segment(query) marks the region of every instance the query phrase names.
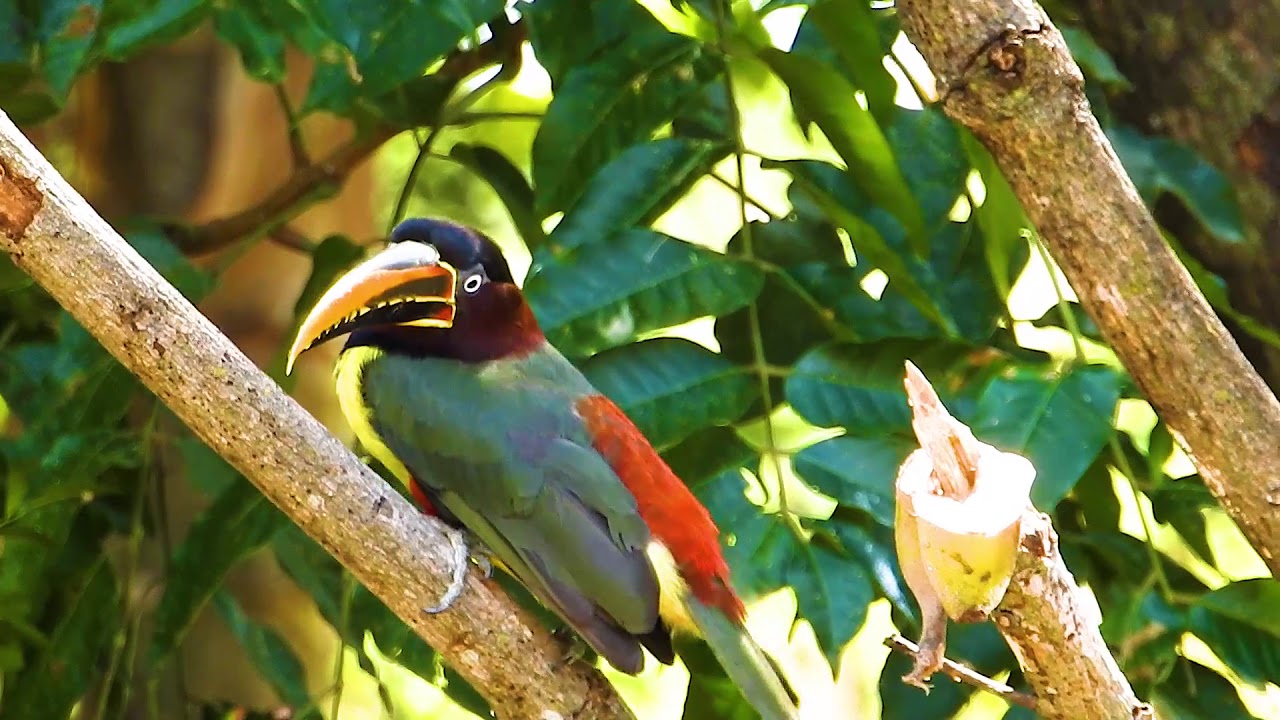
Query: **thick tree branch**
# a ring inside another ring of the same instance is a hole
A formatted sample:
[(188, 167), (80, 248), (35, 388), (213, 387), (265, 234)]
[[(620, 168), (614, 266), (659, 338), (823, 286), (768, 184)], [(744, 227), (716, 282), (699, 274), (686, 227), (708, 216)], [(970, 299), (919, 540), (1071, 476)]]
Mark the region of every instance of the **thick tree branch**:
[(241, 472), (309, 535), (318, 541), (482, 693), (502, 718), (628, 718), (632, 716), (606, 679), (589, 664), (561, 662), (566, 648), (491, 583), (472, 574), (457, 605), (445, 613), (428, 617), (420, 609), (434, 604), (448, 584), (451, 552), (439, 525), (424, 517), (351, 454), (322, 425), (283, 392), (131, 248), (51, 167), (6, 115), (0, 117), (0, 246), (203, 440)]
[(1280, 493), (1275, 471), (1280, 440), (1280, 404), (1251, 367), (1166, 243), (1090, 110), (1083, 92), (1083, 79), (1059, 32), (1032, 0), (900, 0), (903, 29), (936, 74), (944, 112), (970, 128), (993, 155), (1085, 307), (1149, 401), (1180, 439), (1206, 482), (1275, 573), (1280, 573), (1280, 516), (1271, 500)]

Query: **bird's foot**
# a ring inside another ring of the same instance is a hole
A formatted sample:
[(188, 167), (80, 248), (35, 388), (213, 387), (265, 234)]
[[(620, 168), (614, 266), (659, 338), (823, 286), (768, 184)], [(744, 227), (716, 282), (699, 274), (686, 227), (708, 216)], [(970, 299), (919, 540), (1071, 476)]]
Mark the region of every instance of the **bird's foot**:
[(552, 636), (567, 643), (568, 646), (554, 669), (558, 670), (574, 662), (594, 663), (597, 653), (578, 633), (568, 626), (562, 626), (552, 631)]
[(490, 553), (479, 540), (470, 539), (470, 533), (464, 529), (445, 526), (444, 531), (449, 539), (453, 551), (452, 564), (452, 576), (448, 587), (437, 604), (422, 610), (427, 614), (437, 614), (448, 610), (460, 596), (465, 586), (466, 575), (470, 560), (474, 561), (487, 580), (492, 574), (492, 563), (489, 558)]

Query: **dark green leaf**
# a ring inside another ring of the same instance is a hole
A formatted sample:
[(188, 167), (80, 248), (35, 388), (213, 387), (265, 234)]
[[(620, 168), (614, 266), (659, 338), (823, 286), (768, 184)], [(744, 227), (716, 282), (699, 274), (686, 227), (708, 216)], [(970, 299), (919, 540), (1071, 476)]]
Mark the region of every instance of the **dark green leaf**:
[[(965, 183), (970, 169), (957, 127), (936, 108), (931, 106), (921, 110), (899, 110), (886, 130), (887, 140), (901, 167), (907, 183), (921, 206), (925, 232), (932, 233), (936, 227), (950, 222), (948, 217), (957, 200), (965, 191)], [(854, 4), (868, 7), (862, 0), (853, 0)]]
[(992, 278), (1001, 298), (1007, 298), (1013, 284), (1022, 271), (1029, 250), (1023, 234), (1033, 227), (1021, 204), (986, 148), (966, 129), (959, 129), (961, 141), (971, 166), (979, 173), (984, 187), (982, 203), (973, 209), (973, 215), (983, 231), (985, 254)]
[(1116, 90), (1125, 90), (1131, 87), (1130, 83), (1119, 70), (1110, 56), (1084, 28), (1062, 25), (1059, 29), (1073, 57), (1081, 67), (1086, 76)]
[(1073, 326), (1079, 329), (1081, 336), (1097, 340), (1101, 340), (1101, 333), (1093, 319), (1078, 303), (1069, 301), (1065, 303), (1057, 303), (1048, 308), (1041, 316), (1031, 323), (1036, 327), (1054, 327), (1071, 330)]
[(204, 270), (192, 264), (164, 233), (154, 227), (140, 227), (137, 231), (127, 233), (127, 239), (134, 249), (167, 280), (186, 297), (193, 302), (198, 302), (210, 293), (214, 286), (213, 278)]
[[(83, 576), (70, 581), (80, 587), (73, 594), (71, 604), (59, 618), (57, 626), (37, 662), (30, 664), (30, 672), (22, 674), (20, 682), (5, 685), (5, 715), (17, 718), (65, 718), (101, 673), (100, 666), (123, 619), (119, 587), (108, 563), (100, 561), (89, 566)], [(6, 551), (6, 563), (11, 561)]]
[(257, 489), (245, 480), (230, 486), (196, 519), (182, 543), (175, 551), (164, 593), (156, 610), (154, 639), (150, 650), (153, 664), (163, 661), (182, 639), (200, 611), (218, 589), (227, 573), (242, 560), (263, 546), (287, 520)]
[[(1280, 638), (1271, 632), (1272, 628), (1259, 626), (1274, 625), (1274, 621), (1270, 622), (1256, 618), (1237, 619), (1240, 607), (1228, 607), (1232, 614), (1225, 614), (1199, 603), (1190, 611), (1190, 630), (1208, 646), (1212, 651), (1246, 683), (1259, 687), (1280, 677)], [(1274, 606), (1265, 607), (1250, 606), (1253, 612), (1275, 617)]]
[(1104, 446), (1114, 430), (1112, 422), (1122, 380), (1120, 373), (1106, 366), (1085, 366), (1050, 375), (1027, 368), (993, 380), (982, 394), (973, 428), (977, 437), (1006, 451), (1022, 455), (1032, 462), (1037, 474), (1031, 493), (1034, 505), (1043, 510), (1050, 510), (1068, 493)]
[(1233, 582), (1204, 595), (1195, 603), (1198, 607), (1249, 625), (1273, 638), (1280, 639), (1280, 616), (1274, 610), (1280, 607), (1280, 582), (1269, 578), (1258, 578)]
[(539, 0), (520, 7), (521, 12), (529, 24), (530, 43), (540, 64), (551, 77), (553, 89), (558, 93), (565, 76), (576, 67), (589, 63), (620, 44), (629, 36), (635, 34), (651, 35), (664, 32), (664, 28), (647, 9), (637, 2), (601, 3), (594, 0)]
[(887, 123), (899, 110), (894, 103), (898, 85), (882, 63), (889, 49), (882, 43), (875, 23), (874, 12), (867, 0), (822, 0), (811, 5), (802, 22), (791, 52), (800, 55), (808, 55), (824, 61), (845, 73), (852, 85), (862, 90), (866, 97), (869, 110), (880, 123)]
[(631, 418), (656, 448), (665, 449), (708, 425), (726, 425), (739, 419), (756, 396), (759, 387), (752, 378), (726, 359), (690, 341), (673, 338), (656, 338), (609, 351), (593, 357), (582, 366), (582, 371), (595, 387), (612, 400)]
[[(273, 23), (266, 6), (273, 3), (234, 3), (218, 9), (215, 26), (219, 36), (239, 50), (243, 66), (247, 74), (260, 81), (272, 83), (283, 82), (285, 75), (285, 37)], [(287, 7), (288, 3), (279, 3)]]
[(696, 487), (729, 471), (744, 467), (759, 454), (746, 444), (734, 430), (728, 427), (709, 427), (695, 433), (662, 453), (663, 459), (684, 482), (691, 487)]
[(107, 30), (103, 51), (106, 56), (115, 60), (126, 60), (145, 47), (174, 40), (194, 29), (210, 10), (210, 4), (205, 0), (142, 0), (133, 4), (125, 16)]
[[(272, 548), (280, 565), (299, 587), (307, 593), (316, 604), (323, 618), (341, 632), (349, 632), (349, 628), (344, 628), (341, 619), (341, 594), (343, 590), (342, 566), (332, 556), (294, 524), (285, 522), (272, 539)], [(360, 638), (353, 636), (343, 638), (347, 644), (357, 647), (361, 645)]]
[(337, 46), (318, 54), (318, 63), (303, 109), (344, 112), (361, 96), (379, 96), (417, 77), (479, 27), (498, 16), (504, 5), (501, 0), (439, 0), (435, 2), (370, 3), (359, 0), (298, 0), (298, 5), (314, 23), (319, 32)]
[(742, 693), (728, 676), (707, 644), (698, 640), (676, 637), (676, 646), (681, 660), (688, 669), (690, 674), (682, 716), (686, 720), (701, 720), (713, 718), (717, 720), (758, 720), (761, 716), (748, 703)]
[(854, 89), (836, 69), (816, 59), (767, 47), (757, 54), (788, 86), (797, 113), (814, 121), (847, 165), (849, 178), (877, 205), (888, 209), (905, 229), (908, 236), (918, 236), (923, 230), (921, 209), (901, 171), (890, 146), (874, 117), (857, 103)]
[(1223, 279), (1209, 271), (1201, 262), (1183, 248), (1174, 236), (1166, 234), (1165, 239), (1186, 268), (1209, 303), (1220, 314), (1228, 318), (1241, 329), (1256, 338), (1276, 348), (1280, 348), (1280, 333), (1266, 324), (1237, 310), (1233, 307)]
[(1217, 506), (1216, 500), (1197, 476), (1168, 481), (1146, 492), (1151, 502), (1155, 521), (1172, 525), (1189, 545), (1207, 562), (1212, 562), (1214, 558), (1207, 536), (1205, 509)]
[(828, 525), (833, 530), (848, 553), (861, 563), (874, 580), (880, 596), (889, 600), (896, 612), (905, 618), (908, 626), (918, 629), (920, 624), (913, 597), (900, 571), (892, 529), (885, 526), (864, 525), (860, 520), (847, 517), (845, 513), (837, 511)]
[(1218, 673), (1190, 660), (1178, 658), (1177, 665), (1167, 681), (1156, 688), (1153, 701), (1162, 720), (1204, 720), (1218, 717), (1239, 720), (1259, 717), (1248, 711), (1233, 683)]
[(566, 254), (554, 256), (532, 270), (525, 284), (525, 293), (548, 339), (560, 350), (573, 357), (584, 356), (633, 341), (641, 334), (706, 316), (731, 312), (750, 303), (763, 286), (763, 275), (757, 267), (647, 229), (635, 229), (621, 233), (606, 243), (593, 243)]
[(295, 304), (294, 315), (300, 321), (318, 300), (323, 293), (334, 283), (341, 274), (352, 267), (365, 254), (365, 249), (344, 235), (332, 235), (327, 237), (316, 246), (312, 252), (312, 270)]
[[(310, 703), (303, 667), (290, 648), (274, 630), (256, 623), (248, 617), (235, 599), (228, 591), (222, 590), (213, 595), (213, 604), (233, 635), (247, 654), (256, 669), (271, 685), (282, 701), (299, 711)], [(301, 719), (318, 717), (318, 713), (313, 709), (308, 713), (292, 716)]]
[(616, 233), (638, 225), (646, 225), (661, 215), (719, 160), (726, 154), (727, 146), (721, 143), (679, 138), (666, 138), (632, 146), (622, 151), (595, 174), (586, 185), (578, 199), (551, 233), (550, 238), (556, 252), (575, 249), (586, 244), (606, 241)]
[(766, 162), (766, 167), (787, 169), (797, 183), (835, 223), (847, 232), (860, 262), (866, 261), (885, 272), (892, 287), (915, 305), (918, 310), (950, 335), (958, 333), (953, 323), (942, 311), (925, 288), (934, 284), (929, 268), (911, 255), (906, 246), (902, 228), (895, 220), (865, 197), (852, 183), (847, 173), (824, 162), (812, 160)]
[(695, 494), (708, 510), (721, 531), (721, 540), (725, 558), (730, 567), (733, 586), (746, 602), (770, 593), (786, 584), (785, 577), (795, 543), (794, 535), (778, 515), (764, 513), (760, 507), (750, 502), (744, 494), (744, 477), (741, 471), (730, 470), (694, 489)]
[(487, 145), (456, 143), (450, 150), (449, 156), (460, 163), (485, 180), (494, 190), (506, 208), (518, 233), (531, 251), (543, 247), (547, 240), (542, 228), (541, 220), (535, 212), (533, 191), (523, 173), (501, 152)]
[(58, 97), (64, 97), (88, 59), (87, 54), (96, 36), (103, 6), (103, 0), (46, 0), (41, 10), (37, 32), (44, 45), (43, 69), (45, 77)]
[(786, 581), (794, 590), (797, 600), (797, 615), (811, 623), (819, 644), (833, 668), (838, 667), (841, 652), (866, 619), (867, 606), (875, 599), (871, 578), (862, 565), (844, 551), (834, 548), (817, 535), (806, 543), (791, 533), (787, 533), (791, 541), (790, 555), (785, 561)]
[(691, 38), (658, 29), (630, 33), (619, 44), (591, 62), (569, 69), (555, 94), (536, 135), (532, 149), (536, 212), (543, 215), (573, 207), (596, 172), (628, 147), (647, 140), (661, 126), (671, 121), (683, 105), (700, 95), (704, 86), (719, 73), (719, 64), (702, 57), (701, 46)]
[(1112, 144), (1138, 190), (1148, 204), (1153, 203), (1161, 193), (1168, 192), (1176, 196), (1207, 230), (1223, 240), (1231, 242), (1244, 242), (1245, 227), (1234, 189), (1223, 174), (1189, 148), (1169, 138), (1154, 138), (1145, 136), (1131, 126), (1117, 125), (1106, 129)]
[(803, 449), (793, 457), (794, 471), (815, 488), (846, 506), (860, 509), (886, 527), (893, 527), (895, 509), (894, 486), (898, 468), (916, 444), (904, 437), (886, 436), (868, 438), (847, 436), (829, 439)]
[(971, 350), (966, 346), (947, 343), (902, 340), (865, 344), (835, 344), (822, 346), (810, 352), (796, 364), (786, 383), (786, 398), (795, 410), (811, 423), (822, 427), (842, 426), (854, 435), (879, 436), (888, 433), (910, 431), (910, 414), (903, 385), (905, 361), (910, 358), (936, 385), (941, 385), (942, 376), (961, 362)]

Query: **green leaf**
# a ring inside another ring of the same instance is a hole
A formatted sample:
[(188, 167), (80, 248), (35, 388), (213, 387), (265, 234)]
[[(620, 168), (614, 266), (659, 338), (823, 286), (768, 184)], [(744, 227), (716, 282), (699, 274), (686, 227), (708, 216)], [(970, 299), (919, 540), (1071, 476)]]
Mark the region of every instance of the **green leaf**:
[(520, 7), (521, 13), (529, 24), (530, 44), (540, 65), (546, 70), (552, 81), (553, 90), (558, 94), (562, 82), (574, 68), (587, 64), (622, 43), (628, 36), (636, 34), (651, 35), (665, 31), (663, 25), (640, 3), (601, 3), (594, 0), (539, 0)]
[(706, 642), (691, 638), (677, 637), (674, 642), (681, 660), (689, 671), (689, 679), (681, 718), (688, 720), (701, 720), (711, 718), (718, 720), (759, 720), (760, 716), (748, 703), (743, 694), (728, 676)]
[(1280, 606), (1280, 582), (1268, 577), (1235, 581), (1202, 596), (1196, 601), (1196, 606), (1220, 615), (1249, 625), (1261, 632), (1280, 639), (1280, 616), (1273, 611)]
[[(979, 174), (985, 193), (981, 204), (973, 208), (973, 215), (983, 232), (985, 254), (992, 279), (1001, 298), (1007, 298), (1013, 284), (1021, 273), (1029, 250), (1024, 234), (1033, 227), (1022, 205), (988, 151), (966, 128), (959, 130), (962, 145), (971, 165)], [(1020, 254), (1024, 258), (1020, 261), (1016, 259)]]
[(887, 598), (896, 611), (906, 619), (909, 626), (918, 629), (920, 622), (913, 597), (900, 571), (892, 529), (887, 526), (868, 525), (848, 517), (838, 510), (827, 526), (832, 529), (846, 551), (863, 566), (874, 580), (880, 596)]
[(720, 63), (703, 58), (701, 46), (691, 38), (658, 29), (634, 32), (593, 61), (568, 69), (548, 108), (532, 145), (535, 210), (543, 215), (573, 207), (596, 172), (633, 144), (649, 140), (656, 130), (673, 119), (683, 105), (697, 97), (704, 86), (719, 74)]
[[(115, 17), (108, 30), (104, 17), (105, 41), (102, 54), (113, 60), (126, 60), (148, 46), (175, 40), (195, 28), (211, 8), (207, 0), (138, 0), (129, 6), (123, 18)], [(109, 18), (112, 6), (108, 5), (106, 10)]]
[(445, 0), (385, 3), (371, 3), (360, 0), (295, 0), (297, 4), (314, 23), (319, 32), (335, 46), (317, 55), (317, 67), (302, 111), (327, 110), (338, 113), (348, 110), (359, 97), (379, 96), (417, 77), (481, 26), (503, 13), (503, 0)]
[(786, 382), (786, 398), (796, 411), (810, 423), (824, 427), (842, 426), (852, 435), (877, 436), (910, 430), (910, 413), (903, 384), (905, 361), (910, 358), (938, 387), (942, 385), (941, 378), (972, 350), (965, 346), (948, 343), (894, 340), (868, 344), (833, 344), (820, 347), (805, 355), (795, 366)]
[[(276, 632), (251, 620), (228, 590), (220, 590), (213, 595), (213, 604), (219, 614), (250, 659), (258, 673), (268, 681), (285, 704), (299, 710), (310, 705), (304, 670), (298, 659), (290, 648)], [(293, 717), (306, 718), (319, 717), (314, 708), (309, 712)]]
[(493, 189), (506, 208), (518, 233), (531, 251), (545, 246), (547, 241), (539, 216), (535, 213), (533, 191), (523, 173), (500, 151), (487, 145), (462, 143), (455, 143), (450, 150), (449, 156), (486, 181)]
[(1130, 83), (1119, 70), (1111, 57), (1094, 39), (1089, 32), (1079, 27), (1060, 25), (1059, 29), (1073, 57), (1087, 76), (1114, 90), (1125, 90), (1132, 87)]
[[(1217, 610), (1227, 602), (1219, 601), (1213, 608), (1198, 603), (1190, 612), (1190, 630), (1208, 646), (1212, 651), (1246, 683), (1259, 687), (1280, 677), (1280, 640), (1267, 625), (1275, 624), (1253, 618), (1238, 619), (1240, 607), (1229, 605), (1225, 609), (1231, 611), (1230, 616)], [(1253, 612), (1274, 616), (1274, 606), (1264, 607), (1249, 605)]]
[(851, 84), (865, 93), (869, 110), (880, 123), (887, 123), (900, 109), (894, 104), (898, 85), (883, 64), (888, 48), (881, 40), (871, 5), (865, 0), (822, 0), (811, 4), (802, 22), (791, 50), (792, 54), (812, 56), (844, 72)]
[(1036, 327), (1056, 327), (1070, 331), (1073, 325), (1079, 329), (1082, 336), (1101, 341), (1101, 332), (1092, 318), (1078, 303), (1069, 301), (1065, 303), (1057, 303), (1051, 306), (1038, 318), (1032, 321), (1032, 325)]
[(182, 544), (175, 550), (165, 591), (155, 612), (155, 630), (150, 652), (153, 665), (164, 661), (183, 638), (201, 610), (221, 585), (226, 574), (241, 561), (270, 541), (272, 536), (286, 521), (281, 513), (265, 499), (257, 489), (245, 480), (230, 486), (195, 520)]
[(198, 302), (206, 297), (214, 288), (214, 280), (209, 273), (193, 264), (186, 257), (159, 228), (152, 226), (142, 226), (135, 231), (127, 233), (127, 239), (131, 246), (167, 280), (186, 297), (193, 302)]
[(886, 527), (892, 527), (895, 513), (894, 484), (898, 469), (907, 456), (917, 445), (906, 438), (893, 436), (869, 437), (844, 436), (826, 440), (805, 448), (793, 457), (794, 471), (808, 483), (845, 506), (862, 510)]
[(294, 316), (300, 321), (325, 292), (337, 279), (342, 273), (349, 269), (364, 256), (366, 250), (344, 235), (329, 235), (312, 250), (312, 270), (294, 306)]
[(755, 266), (647, 229), (635, 229), (621, 233), (607, 243), (595, 243), (549, 259), (531, 272), (525, 283), (525, 293), (547, 337), (559, 349), (572, 357), (584, 356), (633, 341), (641, 334), (709, 315), (719, 315), (745, 306), (755, 298), (764, 283), (761, 271)]
[(678, 338), (656, 338), (599, 354), (583, 364), (582, 370), (590, 382), (624, 411), (658, 450), (668, 448), (697, 431), (710, 425), (726, 425), (739, 419), (757, 395), (758, 387), (754, 380), (731, 362), (695, 343)]
[(1270, 327), (1266, 324), (1235, 309), (1230, 300), (1225, 282), (1218, 276), (1209, 271), (1201, 262), (1185, 250), (1173, 235), (1165, 234), (1165, 238), (1191, 276), (1206, 299), (1217, 312), (1230, 319), (1240, 328), (1254, 337), (1276, 348), (1280, 348), (1280, 333)]
[(865, 621), (868, 606), (874, 599), (871, 579), (863, 566), (842, 550), (833, 547), (818, 534), (807, 543), (788, 532), (792, 545), (785, 566), (786, 580), (794, 590), (797, 600), (797, 615), (812, 624), (819, 645), (834, 669), (839, 666), (841, 651)]
[(1156, 521), (1170, 524), (1188, 544), (1207, 562), (1212, 562), (1214, 558), (1207, 534), (1206, 518), (1203, 511), (1217, 505), (1216, 500), (1196, 475), (1164, 483), (1145, 492), (1151, 501), (1153, 515)]
[(1243, 219), (1234, 189), (1223, 174), (1189, 148), (1169, 138), (1145, 136), (1131, 126), (1117, 125), (1107, 129), (1108, 137), (1143, 199), (1150, 205), (1164, 192), (1174, 194), (1208, 231), (1222, 240), (1235, 243), (1244, 242), (1246, 233)]
[(696, 432), (662, 453), (663, 459), (676, 474), (690, 487), (696, 487), (727, 472), (743, 467), (759, 456), (757, 452), (745, 443), (731, 427), (713, 426)]
[(1161, 719), (1168, 720), (1202, 720), (1217, 717), (1239, 720), (1258, 717), (1247, 709), (1233, 683), (1216, 672), (1184, 658), (1178, 658), (1176, 666), (1169, 676), (1168, 681), (1157, 687), (1152, 699)]
[(860, 263), (864, 260), (879, 268), (888, 276), (890, 285), (915, 305), (917, 309), (951, 336), (958, 332), (950, 318), (941, 310), (926, 288), (933, 283), (928, 267), (912, 256), (907, 249), (901, 226), (860, 192), (852, 183), (847, 173), (824, 162), (812, 160), (765, 162), (764, 167), (785, 169), (791, 174), (795, 183), (840, 227), (848, 233)]
[(91, 563), (82, 577), (59, 580), (75, 587), (70, 604), (58, 617), (56, 628), (38, 660), (28, 666), (31, 671), (20, 676), (21, 681), (5, 687), (5, 712), (7, 717), (24, 718), (68, 718), (76, 703), (82, 699), (90, 684), (101, 676), (101, 665), (123, 620), (120, 592), (109, 564), (104, 561)]
[(1087, 366), (1049, 374), (1025, 368), (992, 381), (981, 396), (973, 428), (977, 437), (1006, 451), (1020, 454), (1032, 462), (1037, 473), (1031, 492), (1033, 504), (1043, 510), (1049, 511), (1069, 492), (1105, 445), (1114, 430), (1112, 422), (1123, 379), (1120, 373), (1106, 366)]
[(660, 216), (718, 161), (727, 153), (727, 147), (724, 143), (678, 138), (666, 138), (632, 146), (621, 152), (591, 178), (576, 201), (549, 236), (556, 252), (574, 249), (586, 244), (608, 240), (616, 233), (638, 225), (647, 225)]
[(43, 65), (44, 75), (57, 97), (65, 97), (75, 79), (87, 63), (89, 50), (95, 39), (103, 8), (103, 0), (48, 0), (42, 4), (37, 32), (43, 44)]
[[(216, 31), (221, 38), (239, 50), (243, 67), (248, 75), (262, 82), (279, 83), (284, 80), (286, 68), (285, 55), (286, 38), (274, 23), (267, 6), (275, 3), (235, 3), (218, 9), (215, 19)], [(292, 7), (287, 3), (279, 3), (284, 7)]]
[[(932, 105), (922, 110), (899, 110), (886, 132), (888, 143), (900, 165), (907, 184), (920, 204), (925, 230), (931, 234), (934, 228), (949, 223), (948, 217), (958, 198), (965, 193), (965, 185), (970, 169), (956, 125)], [(858, 2), (862, 7), (867, 7), (866, 2)]]
[(748, 500), (744, 493), (744, 476), (740, 470), (731, 470), (694, 488), (695, 495), (706, 507), (721, 530), (721, 543), (725, 558), (730, 567), (733, 586), (746, 602), (770, 593), (786, 584), (785, 577), (794, 542), (794, 535), (778, 515), (763, 512), (761, 508)]
[(890, 211), (910, 236), (919, 236), (923, 228), (921, 209), (898, 165), (891, 147), (873, 116), (856, 101), (855, 90), (837, 70), (818, 60), (769, 47), (758, 51), (759, 56), (788, 87), (797, 113), (815, 122), (848, 167), (848, 178), (877, 205)]

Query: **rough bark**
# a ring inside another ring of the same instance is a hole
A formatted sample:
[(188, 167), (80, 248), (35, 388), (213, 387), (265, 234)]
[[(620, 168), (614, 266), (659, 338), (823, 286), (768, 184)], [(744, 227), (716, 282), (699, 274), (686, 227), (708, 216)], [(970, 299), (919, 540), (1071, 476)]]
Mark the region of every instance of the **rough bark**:
[(941, 105), (947, 114), (968, 127), (992, 154), (1088, 312), (1146, 397), (1187, 449), (1205, 481), (1274, 572), (1280, 574), (1280, 518), (1272, 499), (1280, 497), (1275, 471), (1280, 440), (1280, 403), (1253, 369), (1166, 243), (1098, 124), (1083, 93), (1083, 79), (1062, 38), (1040, 7), (1029, 0), (903, 0), (899, 5), (903, 28), (937, 77)]
[[(1167, 135), (1188, 144), (1229, 176), (1238, 193), (1248, 232), (1246, 243), (1225, 242), (1210, 234), (1174, 199), (1158, 204), (1155, 217), (1182, 241), (1188, 252), (1225, 280), (1233, 307), (1274, 329), (1280, 329), (1280, 0), (1076, 0), (1071, 4), (1088, 30), (1113, 57), (1119, 69), (1134, 84), (1131, 90), (1115, 95), (1110, 104), (1118, 117), (1147, 131)], [(1235, 327), (1229, 319), (1224, 319), (1243, 350), (1274, 390), (1280, 390), (1280, 350)]]
[(1009, 588), (992, 618), (1016, 656), (1025, 678), (1035, 692), (1037, 716), (1047, 719), (1082, 720), (1089, 718), (1112, 720), (1153, 720), (1156, 714), (1150, 705), (1139, 701), (1108, 648), (1099, 628), (1102, 618), (1095, 602), (1081, 591), (1057, 550), (1057, 537), (1047, 515), (1030, 510), (1022, 517), (1020, 550)]
[(262, 490), (265, 496), (338, 559), (486, 697), (500, 718), (628, 718), (632, 715), (603, 676), (587, 664), (561, 662), (565, 648), (491, 583), (470, 575), (462, 599), (447, 613), (429, 617), (419, 610), (434, 603), (449, 582), (451, 549), (437, 522), (422, 515), (354, 457), (324, 427), (284, 393), (150, 266), (66, 183), (5, 115), (0, 121), (0, 246), (204, 441)]

